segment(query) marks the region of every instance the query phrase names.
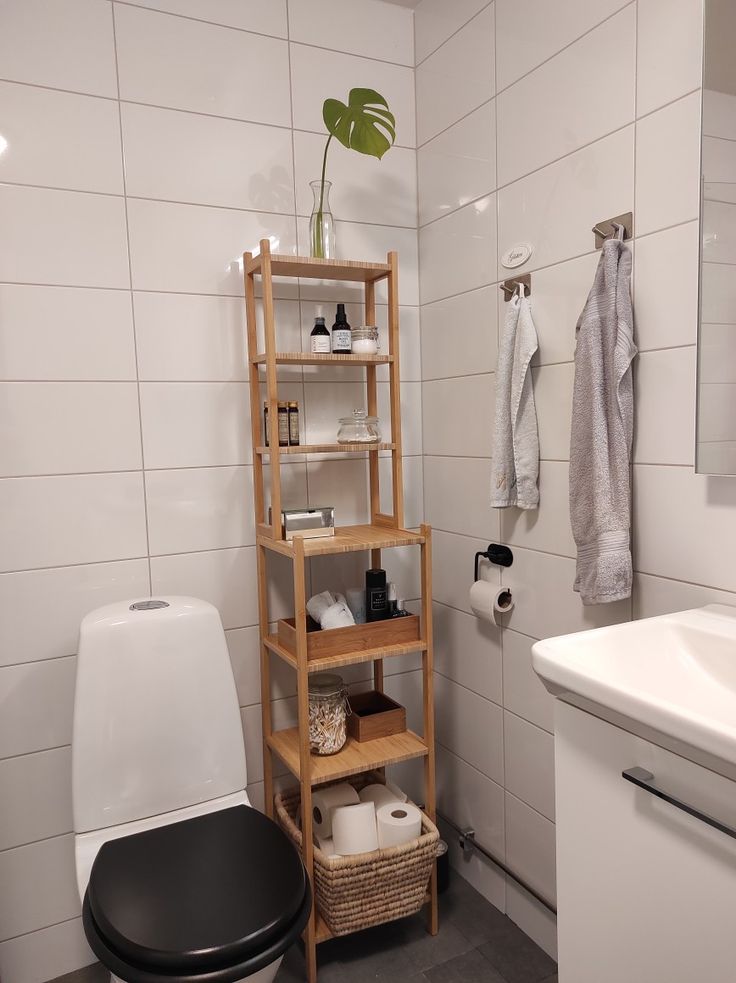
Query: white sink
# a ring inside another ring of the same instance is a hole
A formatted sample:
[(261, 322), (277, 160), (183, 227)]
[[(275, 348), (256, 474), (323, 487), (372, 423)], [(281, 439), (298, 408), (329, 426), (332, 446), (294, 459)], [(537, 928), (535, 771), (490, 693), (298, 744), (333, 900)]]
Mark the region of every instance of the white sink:
[(534, 669), (552, 694), (584, 707), (606, 709), (726, 763), (736, 766), (736, 607), (710, 605), (706, 607), (540, 641), (532, 647)]

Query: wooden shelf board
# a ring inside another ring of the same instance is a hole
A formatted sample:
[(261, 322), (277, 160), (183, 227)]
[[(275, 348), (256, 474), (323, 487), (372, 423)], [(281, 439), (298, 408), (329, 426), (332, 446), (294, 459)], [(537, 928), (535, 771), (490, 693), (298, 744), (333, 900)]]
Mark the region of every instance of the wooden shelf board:
[[(333, 364), (372, 365), (387, 364), (393, 361), (393, 357), (389, 355), (375, 355), (343, 354), (300, 352), (280, 352), (275, 355), (276, 364), (326, 365)], [(254, 356), (252, 362), (260, 366), (265, 366), (267, 357), (264, 352)]]
[[(425, 756), (429, 751), (422, 738), (408, 730), (402, 733), (361, 743), (349, 737), (345, 746), (337, 754), (326, 756), (311, 755), (311, 785), (317, 785), (414, 758)], [(297, 727), (275, 732), (267, 739), (268, 746), (277, 755), (296, 778), (300, 780), (299, 732)]]
[[(271, 271), (273, 276), (292, 277), (360, 282), (369, 282), (379, 280), (389, 276), (390, 266), (385, 263), (375, 263), (347, 260), (328, 260), (279, 254), (271, 254)], [(261, 273), (261, 255), (257, 254), (247, 263), (246, 273)]]
[[(332, 444), (300, 445), (279, 446), (279, 453), (287, 455), (326, 453), (353, 453), (376, 452), (384, 450), (392, 450), (396, 447), (394, 443), (376, 443), (372, 444), (360, 443), (341, 444), (336, 443)], [(256, 453), (262, 456), (270, 456), (270, 448), (266, 446), (257, 446)]]
[[(380, 659), (396, 657), (416, 652), (423, 652), (426, 648), (426, 643), (422, 640), (360, 650), (356, 652), (328, 656), (309, 660), (307, 664), (307, 672), (316, 672)], [(264, 638), (264, 643), (269, 650), (296, 669), (297, 665), (296, 657), (289, 651), (279, 644), (277, 635), (269, 635)]]
[[(366, 524), (362, 525), (335, 527), (335, 535), (331, 537), (322, 537), (303, 540), (305, 557), (414, 545), (419, 545), (425, 542), (421, 533), (392, 527)], [(258, 536), (258, 544), (290, 557), (294, 555), (293, 541), (272, 539), (266, 530), (271, 527), (259, 526), (259, 533), (263, 527), (264, 532)]]

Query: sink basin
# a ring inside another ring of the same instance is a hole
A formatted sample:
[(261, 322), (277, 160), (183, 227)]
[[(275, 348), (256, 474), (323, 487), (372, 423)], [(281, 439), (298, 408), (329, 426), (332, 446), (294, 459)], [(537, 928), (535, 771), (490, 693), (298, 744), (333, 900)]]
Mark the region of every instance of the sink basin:
[(534, 669), (552, 694), (591, 709), (599, 708), (616, 713), (699, 751), (736, 766), (736, 607), (711, 605), (701, 608), (540, 641), (532, 647)]

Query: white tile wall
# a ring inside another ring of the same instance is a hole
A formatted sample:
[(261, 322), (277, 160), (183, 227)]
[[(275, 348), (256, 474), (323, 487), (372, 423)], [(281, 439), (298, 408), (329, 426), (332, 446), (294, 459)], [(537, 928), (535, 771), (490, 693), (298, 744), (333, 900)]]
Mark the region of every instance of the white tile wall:
[(52, 0), (28, 0), (22, 3), (11, 2), (3, 4), (3, 29), (0, 38), (0, 61), (5, 79), (109, 97), (117, 96), (114, 43), (111, 4), (90, 0), (70, 0), (64, 6)]
[[(629, 123), (634, 115), (635, 91), (635, 8), (631, 4), (498, 96), (498, 177), (500, 185), (504, 185), (556, 159), (560, 158)], [(615, 52), (616, 71), (600, 72), (600, 66), (611, 58), (611, 52)], [(560, 118), (555, 110), (564, 104), (564, 125), (560, 125)], [(585, 79), (596, 77), (596, 85), (579, 84)], [(579, 80), (577, 85), (569, 85), (572, 78)]]
[(495, 51), (493, 7), (490, 3), (455, 34), (451, 35), (432, 55), (418, 65), (416, 72), (417, 112), (417, 141), (420, 146), (492, 97), (495, 89), (494, 60)]
[(498, 35), (497, 51), (499, 88), (504, 89), (541, 64), (556, 55), (577, 39), (590, 31), (626, 4), (628, 0), (559, 0), (553, 8), (546, 0), (496, 0), (496, 27)]
[[(346, 99), (350, 87), (370, 86), (384, 93), (397, 117), (397, 146), (380, 161), (333, 146), (329, 166), (341, 255), (382, 260), (394, 248), (401, 260), (402, 365), (407, 522), (422, 522), (423, 506), (413, 31), (413, 11), (369, 0), (346, 5), (330, 0), (291, 3), (248, 0), (4, 0), (0, 36), (2, 135), (8, 146), (0, 156), (0, 403), (0, 803), (0, 975), (5, 983), (41, 983), (94, 961), (81, 926), (73, 861), (70, 766), (75, 654), (80, 620), (91, 609), (113, 601), (166, 592), (199, 595), (218, 606), (225, 624), (247, 739), (251, 802), (263, 807), (262, 762), (249, 403), (244, 338), (242, 255), (266, 236), (280, 253), (306, 249), (310, 181), (318, 175), (325, 140), (320, 106), (327, 95)], [(286, 501), (336, 501), (343, 523), (367, 508), (366, 466), (357, 459), (313, 463), (297, 458), (283, 469)], [(276, 310), (279, 348), (299, 351), (311, 330), (315, 304), (359, 299), (347, 286), (278, 282)], [(279, 373), (283, 395), (300, 401), (302, 425), (336, 431), (337, 406), (317, 414), (316, 390), (339, 378), (346, 411), (365, 402), (358, 375), (305, 372), (289, 367)], [(273, 559), (272, 618), (293, 614), (289, 563)], [(294, 674), (281, 665), (274, 677), (275, 716), (285, 727), (294, 717)], [(389, 564), (407, 599), (418, 595), (417, 571), (406, 555)], [(415, 658), (394, 667), (407, 673), (391, 683), (411, 707), (419, 691)], [(386, 296), (382, 287), (376, 316), (385, 338)], [(351, 321), (362, 322), (362, 307), (353, 303)]]
[(3, 356), (0, 371), (4, 380), (33, 381), (57, 380), (80, 381), (107, 380), (135, 380), (136, 370), (130, 295), (124, 291), (65, 287), (48, 287), (8, 283), (0, 285), (0, 312), (2, 316), (2, 342)]
[(112, 100), (86, 96), (4, 81), (0, 86), (0, 97), (3, 107), (2, 135), (8, 146), (0, 158), (0, 180), (10, 182), (121, 195), (123, 187), (122, 162), (119, 117), (116, 103)]
[[(732, 602), (736, 584), (725, 558), (736, 498), (731, 480), (693, 476), (699, 229), (700, 1), (691, 0), (494, 0), (495, 52), (496, 93), (484, 85), (475, 66), (480, 32), (469, 30), (490, 8), (422, 0), (416, 12), (419, 154), (420, 278), (422, 295), (425, 515), (434, 524), (438, 686), (447, 701), (468, 704), (465, 689), (497, 704), (495, 661), (501, 639), (505, 802), (486, 800), (495, 813), (485, 834), (489, 845), (501, 829), (506, 860), (535, 888), (552, 899), (555, 891), (553, 748), (553, 701), (531, 669), (533, 640), (716, 600)], [(632, 600), (588, 609), (574, 592), (575, 550), (569, 523), (568, 468), (575, 329), (598, 263), (590, 228), (602, 218), (635, 211), (635, 309), (637, 345), (634, 533), (636, 581)], [(470, 221), (470, 202), (494, 197), (498, 216), (495, 248), (499, 259), (513, 245), (527, 241), (535, 248), (521, 272), (532, 271), (532, 307), (540, 343), (533, 370), (541, 447), (539, 511), (494, 513), (488, 505), (493, 376), (499, 325), (507, 313), (495, 283), (509, 274), (500, 266), (489, 276), (485, 236)], [(442, 720), (441, 805), (455, 821), (468, 822), (468, 803), (484, 781), (500, 780), (477, 754), (479, 721), (474, 728)], [(506, 570), (484, 568), (483, 577), (511, 587), (517, 604), (499, 631), (484, 631), (468, 612), (472, 554), (489, 540), (511, 544), (515, 562)], [(705, 319), (715, 325), (709, 369), (714, 382), (726, 381), (736, 297), (726, 266), (706, 266)], [(554, 919), (509, 880), (500, 895), (508, 913), (550, 953), (555, 953)], [(707, 133), (733, 138), (730, 108), (709, 92)], [(454, 859), (463, 874), (498, 903), (499, 887), (484, 868)], [(714, 182), (726, 178), (726, 154), (714, 140), (707, 157)], [(448, 779), (462, 758), (481, 771)], [(731, 260), (730, 242), (708, 247)], [(695, 538), (700, 545), (695, 566), (686, 556)], [(722, 441), (736, 435), (715, 430)]]
[(287, 37), (286, 0), (272, 0), (267, 4), (260, 3), (259, 0), (128, 0), (136, 5), (232, 27), (277, 37)]
[[(115, 23), (120, 95), (123, 100), (286, 126), (290, 125), (288, 51), (284, 41), (120, 4), (115, 6)], [(268, 85), (255, 85), (259, 77), (268, 79)]]
[(0, 278), (6, 282), (70, 285), (76, 286), (125, 288), (129, 287), (129, 273), (125, 242), (125, 210), (122, 198), (29, 187), (0, 185), (0, 219), (5, 233), (0, 247)]

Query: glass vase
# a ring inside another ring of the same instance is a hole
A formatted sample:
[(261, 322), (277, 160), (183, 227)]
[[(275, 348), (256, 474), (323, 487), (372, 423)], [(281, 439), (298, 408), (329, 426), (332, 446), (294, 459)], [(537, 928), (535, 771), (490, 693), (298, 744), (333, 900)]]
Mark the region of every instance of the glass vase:
[(309, 183), (314, 196), (312, 213), (310, 219), (309, 229), (310, 235), (310, 257), (325, 259), (335, 259), (335, 234), (333, 217), (330, 209), (329, 194), (332, 182), (316, 180)]

